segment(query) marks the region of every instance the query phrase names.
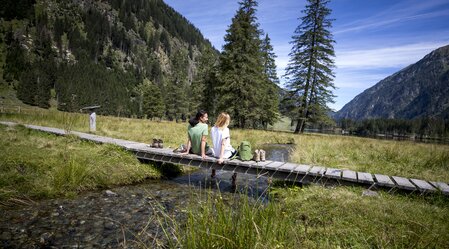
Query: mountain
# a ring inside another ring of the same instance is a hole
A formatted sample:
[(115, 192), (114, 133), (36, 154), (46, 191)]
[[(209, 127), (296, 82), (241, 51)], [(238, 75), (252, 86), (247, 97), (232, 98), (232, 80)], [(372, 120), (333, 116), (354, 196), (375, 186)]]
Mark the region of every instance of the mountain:
[(357, 120), (376, 118), (403, 119), (411, 119), (423, 117), (437, 117), (449, 119), (449, 45), (436, 49), (419, 61), (382, 80), (372, 87), (358, 95), (334, 115), (334, 118), (338, 120), (343, 118)]
[(107, 0), (103, 1), (81, 0), (1, 0), (0, 5), (0, 83), (15, 89), (20, 100), (27, 104), (49, 108), (52, 98), (57, 104), (57, 109), (65, 111), (76, 111), (86, 106), (101, 105), (98, 114), (146, 117), (164, 117), (170, 119), (182, 119), (209, 101), (202, 92), (213, 81), (213, 77), (209, 75), (218, 58), (219, 53), (194, 25), (161, 0)]

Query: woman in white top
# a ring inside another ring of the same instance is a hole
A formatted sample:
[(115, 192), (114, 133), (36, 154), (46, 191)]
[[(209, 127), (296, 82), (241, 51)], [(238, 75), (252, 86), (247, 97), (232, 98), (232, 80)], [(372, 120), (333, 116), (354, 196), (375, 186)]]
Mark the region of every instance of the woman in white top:
[(238, 152), (232, 147), (230, 140), (230, 132), (228, 126), (230, 122), (230, 118), (229, 114), (222, 112), (218, 117), (214, 127), (211, 130), (211, 136), (213, 144), (213, 149), (215, 157), (219, 158), (218, 163), (221, 164), (224, 159), (230, 158)]

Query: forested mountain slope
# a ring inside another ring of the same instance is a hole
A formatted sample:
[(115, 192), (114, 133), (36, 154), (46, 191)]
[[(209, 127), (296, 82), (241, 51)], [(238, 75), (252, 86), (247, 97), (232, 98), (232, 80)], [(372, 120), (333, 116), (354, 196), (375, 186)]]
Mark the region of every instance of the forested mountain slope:
[(102, 114), (147, 117), (164, 117), (170, 119), (182, 119), (207, 103), (207, 94), (202, 94), (214, 82), (209, 75), (218, 58), (218, 51), (205, 39), (197, 28), (161, 0), (147, 0), (143, 1), (123, 0), (92, 1), (87, 0), (5, 0), (0, 3), (1, 25), (2, 74), (1, 83), (13, 87), (17, 90), (17, 96), (25, 103), (47, 108), (52, 97), (56, 99), (58, 109), (66, 111), (75, 111), (85, 106), (94, 105), (102, 105), (98, 112)]
[(392, 75), (386, 78), (357, 96), (333, 116), (337, 119), (349, 119), (358, 120), (374, 118), (405, 119), (411, 119), (427, 117), (437, 117), (445, 119), (449, 119), (449, 45), (435, 50), (416, 63), (407, 67)]

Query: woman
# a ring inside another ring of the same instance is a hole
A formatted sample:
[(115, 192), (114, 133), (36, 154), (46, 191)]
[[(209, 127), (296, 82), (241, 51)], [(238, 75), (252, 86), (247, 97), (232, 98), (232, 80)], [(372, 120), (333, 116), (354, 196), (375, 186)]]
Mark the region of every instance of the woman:
[(208, 114), (204, 111), (198, 111), (195, 117), (189, 120), (188, 133), (188, 138), (186, 151), (182, 154), (186, 154), (190, 153), (194, 154), (201, 155), (204, 160), (207, 155), (213, 155), (213, 151), (209, 147), (206, 142), (208, 134), (208, 127), (207, 123), (208, 119)]
[(237, 152), (232, 146), (230, 140), (230, 132), (228, 126), (230, 122), (230, 115), (223, 112), (218, 117), (214, 127), (211, 130), (211, 136), (213, 144), (213, 149), (215, 157), (220, 159), (218, 161), (219, 164), (223, 163), (223, 160), (233, 157)]

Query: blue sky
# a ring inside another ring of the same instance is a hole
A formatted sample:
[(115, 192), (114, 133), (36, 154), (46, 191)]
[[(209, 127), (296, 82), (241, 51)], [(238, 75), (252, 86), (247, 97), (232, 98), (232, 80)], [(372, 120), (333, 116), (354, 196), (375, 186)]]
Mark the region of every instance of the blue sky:
[[(449, 0), (332, 0), (328, 6), (333, 10), (330, 17), (336, 19), (333, 23), (332, 32), (336, 41), (334, 45), (336, 55), (335, 60), (336, 65), (334, 82), (338, 89), (334, 90), (336, 103), (328, 105), (337, 111), (357, 95), (386, 77), (419, 60), (436, 48), (449, 44)], [(288, 63), (291, 46), (290, 42), (295, 29), (301, 22), (297, 19), (303, 16), (302, 10), (306, 4), (306, 0), (258, 0), (257, 17), (261, 29), (270, 36), (276, 57), (276, 61), (279, 77), (283, 82), (284, 69)], [(163, 0), (185, 17), (201, 31), (205, 38), (211, 41), (215, 48), (221, 51), (224, 44), (224, 37), (229, 25), (239, 6), (238, 1), (222, 0)]]

